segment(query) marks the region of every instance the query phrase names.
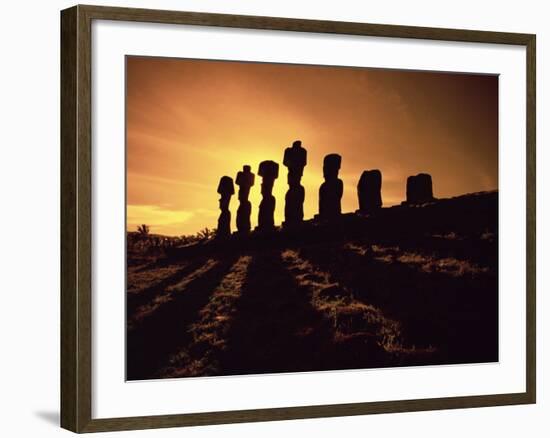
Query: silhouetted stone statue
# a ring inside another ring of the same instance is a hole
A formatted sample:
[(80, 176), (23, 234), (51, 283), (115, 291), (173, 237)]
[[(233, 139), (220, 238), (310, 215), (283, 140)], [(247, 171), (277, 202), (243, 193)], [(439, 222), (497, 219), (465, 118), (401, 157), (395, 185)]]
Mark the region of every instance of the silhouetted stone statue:
[(338, 175), (341, 164), (341, 156), (337, 154), (330, 154), (325, 156), (323, 164), (323, 173), (325, 181), (322, 184), (319, 191), (319, 217), (322, 219), (333, 219), (339, 217), (341, 214), (341, 200), (343, 193), (343, 184), (342, 180), (338, 178)]
[(286, 227), (297, 225), (303, 222), (303, 205), (305, 197), (305, 192), (304, 188), (301, 184), (301, 180), (304, 168), (307, 163), (307, 150), (301, 146), (301, 141), (294, 141), (291, 147), (285, 149), (283, 163), (288, 169), (287, 181), (289, 188), (285, 196), (285, 221), (283, 225)]
[(376, 211), (382, 207), (381, 189), (382, 181), (382, 177), (381, 172), (377, 169), (363, 171), (357, 186), (359, 203), (359, 212), (363, 214), (369, 214)]
[(432, 201), (433, 200), (432, 181), (431, 176), (428, 174), (422, 173), (415, 176), (409, 176), (407, 179), (406, 198), (407, 196), (406, 204), (419, 204)]
[(238, 198), (240, 203), (237, 212), (236, 223), (238, 231), (245, 234), (249, 232), (251, 228), (250, 216), (251, 214), (251, 204), (248, 199), (251, 187), (254, 185), (255, 179), (255, 175), (252, 173), (249, 165), (244, 165), (243, 170), (238, 172), (236, 178), (236, 185), (239, 185)]
[(263, 231), (270, 231), (274, 229), (274, 224), (275, 198), (272, 193), (274, 182), (278, 177), (279, 167), (278, 163), (271, 161), (262, 161), (259, 166), (258, 173), (262, 178), (261, 190), (262, 200), (259, 207), (258, 224), (258, 230)]
[(220, 180), (217, 191), (221, 196), (219, 200), (219, 207), (221, 211), (218, 221), (218, 225), (216, 235), (219, 238), (226, 237), (231, 234), (231, 229), (230, 225), (231, 221), (231, 214), (229, 209), (229, 205), (231, 197), (234, 193), (233, 179), (228, 176), (223, 176)]

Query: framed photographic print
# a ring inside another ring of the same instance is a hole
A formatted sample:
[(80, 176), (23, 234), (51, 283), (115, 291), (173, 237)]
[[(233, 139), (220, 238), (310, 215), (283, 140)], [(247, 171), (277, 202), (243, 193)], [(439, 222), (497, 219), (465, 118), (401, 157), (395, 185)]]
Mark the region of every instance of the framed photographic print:
[(535, 35), (509, 33), (88, 6), (76, 6), (61, 12), (62, 223), (61, 426), (76, 432), (87, 432), (535, 403)]

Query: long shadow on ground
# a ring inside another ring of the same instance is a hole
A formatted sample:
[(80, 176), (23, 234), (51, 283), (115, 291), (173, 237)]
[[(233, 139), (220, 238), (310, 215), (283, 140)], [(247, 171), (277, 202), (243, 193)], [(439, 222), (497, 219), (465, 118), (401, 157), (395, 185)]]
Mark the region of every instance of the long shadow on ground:
[(169, 302), (159, 307), (132, 329), (127, 331), (127, 380), (134, 380), (148, 379), (157, 377), (157, 372), (165, 366), (170, 354), (191, 342), (187, 327), (197, 319), (199, 310), (207, 303), (211, 294), (237, 259), (235, 255), (220, 256), (217, 264), (201, 276), (192, 280), (184, 289), (173, 293)]
[[(207, 257), (201, 257), (195, 260), (182, 264), (173, 274), (161, 279), (142, 289), (135, 293), (127, 293), (127, 300), (126, 305), (127, 319), (131, 320), (139, 307), (144, 305), (153, 300), (169, 286), (177, 283), (183, 279), (194, 270), (198, 268), (205, 263)], [(159, 264), (159, 261), (154, 263), (141, 270), (142, 271), (151, 270), (149, 271), (154, 271)]]
[(227, 346), (220, 360), (221, 374), (246, 374), (307, 371), (325, 368), (327, 347), (332, 343), (332, 331), (328, 321), (311, 306), (309, 294), (297, 287), (293, 277), (283, 265), (279, 251), (270, 251), (255, 255), (251, 263), (235, 313), (233, 323), (227, 334)]
[(488, 362), (498, 361), (498, 279), (494, 272), (472, 275), (466, 274), (457, 276), (436, 272), (424, 272), (416, 266), (394, 261), (390, 263), (377, 260), (370, 252), (362, 256), (340, 244), (334, 244), (332, 248), (323, 247), (322, 251), (313, 246), (301, 250), (300, 255), (331, 274), (333, 280), (350, 289), (356, 299), (378, 307), (388, 317), (399, 321), (405, 346), (427, 347), (434, 346), (437, 352), (429, 357), (429, 364)]

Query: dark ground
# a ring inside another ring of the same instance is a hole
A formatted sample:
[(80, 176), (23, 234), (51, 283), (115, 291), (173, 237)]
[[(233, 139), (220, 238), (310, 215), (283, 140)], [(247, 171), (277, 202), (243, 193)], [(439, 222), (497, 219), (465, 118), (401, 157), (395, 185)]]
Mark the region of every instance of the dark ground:
[(498, 360), (498, 193), (488, 192), (439, 201), (419, 207), (400, 206), (384, 209), (373, 218), (346, 214), (338, 224), (307, 223), (298, 230), (219, 241), (210, 240), (157, 253), (128, 253), (127, 328), (127, 379), (132, 380), (154, 378), (309, 371), (400, 366), (490, 362)]

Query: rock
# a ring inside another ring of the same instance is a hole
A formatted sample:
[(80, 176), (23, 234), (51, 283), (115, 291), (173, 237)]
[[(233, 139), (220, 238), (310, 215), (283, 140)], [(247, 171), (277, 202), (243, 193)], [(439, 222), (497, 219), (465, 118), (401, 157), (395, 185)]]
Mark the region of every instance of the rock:
[(288, 173), (287, 180), (289, 188), (285, 196), (285, 221), (283, 226), (290, 227), (301, 224), (303, 220), (303, 205), (305, 198), (305, 192), (304, 188), (301, 184), (301, 180), (304, 168), (307, 163), (307, 150), (301, 146), (301, 141), (298, 140), (293, 143), (292, 147), (286, 148), (284, 154), (283, 164), (288, 168)]
[(231, 197), (234, 193), (233, 179), (228, 176), (223, 176), (220, 180), (217, 191), (221, 196), (219, 200), (219, 207), (221, 211), (218, 221), (218, 225), (216, 235), (217, 238), (223, 238), (229, 236), (231, 233), (230, 222), (231, 224), (231, 214), (229, 210), (229, 206)]
[(307, 164), (307, 150), (301, 146), (301, 141), (298, 140), (293, 142), (292, 147), (286, 148), (284, 154), (283, 164), (288, 168), (288, 182), (289, 186), (299, 184), (302, 177), (304, 168)]
[(285, 196), (285, 221), (283, 225), (286, 228), (296, 226), (302, 223), (304, 215), (303, 206), (305, 198), (305, 190), (303, 186), (299, 185), (294, 187), (289, 188)]
[(425, 173), (421, 173), (415, 176), (409, 176), (407, 179), (406, 198), (407, 196), (406, 203), (409, 204), (422, 204), (428, 202), (434, 201), (432, 185), (432, 179), (430, 175)]
[(324, 157), (323, 168), (324, 182), (321, 186), (319, 192), (319, 218), (323, 220), (329, 220), (337, 218), (341, 215), (341, 200), (343, 193), (343, 184), (342, 180), (338, 178), (338, 175), (341, 164), (341, 156), (337, 154), (330, 154)]
[(241, 200), (239, 206), (237, 210), (236, 224), (238, 232), (242, 234), (246, 234), (250, 231), (251, 227), (251, 205), (250, 201), (246, 200), (246, 201)]
[(223, 196), (227, 196), (228, 195), (229, 197), (235, 193), (234, 188), (233, 181), (231, 177), (227, 176), (222, 176), (220, 179), (217, 191), (217, 193)]
[(268, 160), (260, 163), (258, 173), (262, 178), (261, 191), (262, 197), (262, 201), (260, 202), (258, 218), (258, 231), (270, 231), (274, 230), (274, 214), (276, 201), (272, 193), (274, 182), (278, 177), (279, 169), (278, 163)]
[(359, 212), (365, 214), (373, 213), (382, 207), (382, 199), (381, 195), (382, 177), (380, 170), (375, 169), (373, 170), (365, 170), (361, 176), (357, 187), (359, 204)]
[(249, 165), (244, 165), (242, 171), (237, 172), (236, 183), (239, 187), (238, 198), (240, 203), (237, 212), (237, 219), (236, 217), (237, 228), (239, 232), (245, 234), (249, 232), (251, 228), (250, 216), (251, 214), (251, 204), (248, 199), (251, 187), (254, 185), (255, 179), (255, 175), (252, 173)]

